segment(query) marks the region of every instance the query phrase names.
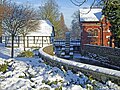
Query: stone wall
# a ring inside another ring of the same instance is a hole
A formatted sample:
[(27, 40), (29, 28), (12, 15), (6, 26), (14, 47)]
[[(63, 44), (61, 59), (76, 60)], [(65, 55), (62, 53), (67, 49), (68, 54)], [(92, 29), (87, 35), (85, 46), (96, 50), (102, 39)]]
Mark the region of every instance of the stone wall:
[[(44, 52), (43, 51), (41, 48), (39, 51), (40, 52), (40, 56), (45, 63), (50, 65), (54, 67), (55, 66), (59, 68), (65, 67), (63, 68), (66, 70), (71, 70), (76, 73), (80, 71), (81, 72), (88, 76), (91, 76), (95, 79), (99, 81), (103, 81), (103, 82), (107, 80), (110, 80), (115, 83), (119, 85), (120, 85), (120, 76), (117, 75), (116, 77), (115, 74), (111, 75), (112, 74), (108, 74), (98, 71), (100, 70), (95, 70), (88, 68), (90, 69), (87, 69), (77, 65), (74, 65), (75, 63), (77, 63), (79, 62), (75, 62), (68, 60), (64, 59), (49, 55), (50, 54), (47, 54)], [(74, 64), (72, 64), (70, 63), (74, 63)], [(65, 61), (67, 62), (62, 62)]]
[(120, 49), (116, 48), (114, 48), (102, 46), (93, 45), (85, 44), (84, 47), (84, 51), (83, 49), (84, 55), (88, 55), (89, 53), (94, 54), (96, 55), (94, 56), (102, 57), (106, 58), (102, 60), (105, 60), (102, 62), (107, 62), (109, 64), (114, 65), (120, 67)]

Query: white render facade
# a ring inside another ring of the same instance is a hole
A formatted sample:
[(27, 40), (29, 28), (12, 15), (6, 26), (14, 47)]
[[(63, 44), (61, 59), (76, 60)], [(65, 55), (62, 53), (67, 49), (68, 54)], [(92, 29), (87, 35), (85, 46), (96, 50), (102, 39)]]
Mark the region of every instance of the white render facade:
[[(29, 32), (25, 38), (25, 47), (43, 47), (48, 45), (52, 43), (54, 39), (54, 27), (49, 20), (39, 20), (39, 24), (40, 22), (38, 29), (37, 30), (33, 32)], [(16, 38), (15, 36), (14, 45), (14, 46), (19, 47), (23, 47), (23, 37), (21, 36), (17, 36)], [(6, 46), (11, 46), (11, 37), (9, 36), (5, 36), (4, 39)]]

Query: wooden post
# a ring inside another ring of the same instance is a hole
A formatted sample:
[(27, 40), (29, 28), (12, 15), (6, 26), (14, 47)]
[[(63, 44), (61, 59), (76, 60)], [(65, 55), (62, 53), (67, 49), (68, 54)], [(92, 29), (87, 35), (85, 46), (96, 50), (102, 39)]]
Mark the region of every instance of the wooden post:
[(29, 39), (27, 35), (27, 49), (29, 46)]
[(42, 37), (42, 48), (43, 46), (43, 35)]

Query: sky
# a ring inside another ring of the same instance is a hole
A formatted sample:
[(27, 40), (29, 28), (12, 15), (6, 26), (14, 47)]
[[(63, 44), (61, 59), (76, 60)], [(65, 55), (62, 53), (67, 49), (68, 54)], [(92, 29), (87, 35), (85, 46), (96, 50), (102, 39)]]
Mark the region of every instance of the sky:
[[(57, 4), (59, 5), (60, 9), (59, 9), (61, 13), (63, 13), (65, 21), (65, 25), (66, 24), (68, 28), (70, 28), (72, 19), (73, 19), (72, 16), (74, 12), (80, 9), (80, 7), (76, 6), (69, 0), (56, 0)], [(37, 7), (41, 6), (42, 2), (46, 1), (44, 0), (13, 0), (16, 2), (20, 4), (24, 4), (29, 2), (31, 4), (36, 8), (39, 8)], [(88, 7), (93, 0), (87, 0), (89, 1), (81, 6), (82, 7)], [(77, 0), (80, 1), (84, 1), (82, 0)]]

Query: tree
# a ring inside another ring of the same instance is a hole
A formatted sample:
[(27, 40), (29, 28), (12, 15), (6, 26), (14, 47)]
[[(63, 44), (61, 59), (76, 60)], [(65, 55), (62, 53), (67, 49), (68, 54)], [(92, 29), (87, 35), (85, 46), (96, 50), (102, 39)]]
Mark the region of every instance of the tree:
[(24, 52), (25, 50), (25, 39), (26, 35), (30, 32), (36, 31), (38, 29), (39, 25), (39, 21), (37, 20), (29, 20), (26, 24), (26, 26), (22, 28), (21, 32), (20, 33), (23, 37), (23, 42)]
[(81, 32), (80, 34), (80, 28), (79, 15), (79, 11), (77, 11), (73, 14), (72, 18), (73, 16), (73, 19), (71, 23), (72, 24), (71, 27), (71, 34), (73, 39), (79, 39), (80, 37)]
[(0, 43), (2, 43), (2, 32), (3, 34), (2, 29), (2, 22), (4, 11), (5, 8), (4, 8), (6, 1), (7, 0), (0, 0)]
[(58, 28), (59, 30), (59, 20), (60, 16), (59, 7), (55, 0), (46, 0), (46, 1), (43, 5), (42, 3), (42, 7), (41, 5), (39, 10), (40, 14), (40, 19), (45, 19), (46, 20), (47, 19), (48, 20), (54, 25), (56, 37), (57, 35), (58, 30), (57, 32)]
[(3, 26), (6, 33), (10, 35), (12, 39), (12, 43), (11, 48), (12, 49), (11, 52), (11, 56), (13, 59), (14, 53), (14, 37), (18, 35), (23, 29), (27, 24), (29, 20), (30, 21), (32, 18), (32, 12), (29, 6), (19, 5), (18, 5), (15, 3), (10, 3), (9, 5), (8, 3), (6, 7), (9, 9), (9, 15), (8, 13), (4, 13), (5, 18), (4, 18), (3, 22)]
[(59, 26), (58, 33), (56, 38), (59, 39), (65, 39), (65, 32), (69, 31), (68, 30), (67, 26), (65, 24), (64, 17), (63, 13), (61, 13), (59, 22)]
[[(108, 19), (111, 25), (110, 29), (112, 34), (113, 35), (109, 38), (112, 39), (114, 38), (114, 41), (115, 47), (120, 47), (120, 0), (93, 0), (92, 4), (90, 6), (90, 10), (87, 12), (91, 12), (89, 11), (93, 8), (91, 7), (98, 6), (102, 6), (103, 7), (103, 11), (102, 11), (105, 16), (106, 19), (107, 17), (107, 21)], [(89, 0), (82, 0), (84, 1), (76, 0), (70, 0), (73, 4), (79, 7), (81, 6)]]
[(111, 25), (110, 30), (111, 30), (112, 36), (110, 37), (113, 37), (115, 41), (115, 47), (119, 47), (120, 49), (120, 0), (108, 0), (103, 2), (104, 4), (103, 13), (109, 21)]
[(26, 22), (26, 26), (22, 28), (21, 27), (20, 35), (24, 36), (23, 37), (23, 42), (24, 52), (25, 50), (25, 39), (26, 35), (30, 32), (36, 31), (38, 28), (40, 23), (39, 20), (34, 19), (36, 18), (36, 14), (33, 9), (32, 11), (31, 9), (31, 16), (32, 18)]

